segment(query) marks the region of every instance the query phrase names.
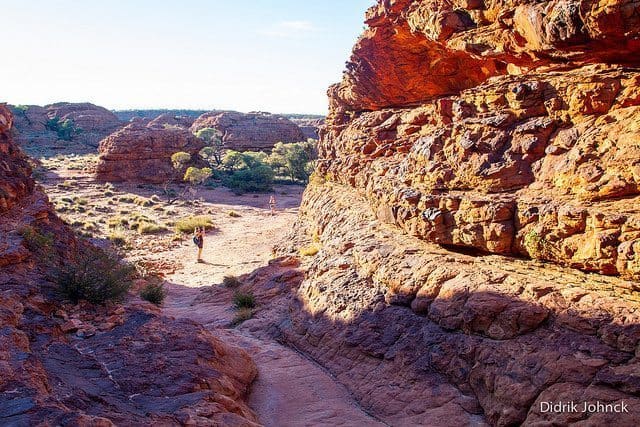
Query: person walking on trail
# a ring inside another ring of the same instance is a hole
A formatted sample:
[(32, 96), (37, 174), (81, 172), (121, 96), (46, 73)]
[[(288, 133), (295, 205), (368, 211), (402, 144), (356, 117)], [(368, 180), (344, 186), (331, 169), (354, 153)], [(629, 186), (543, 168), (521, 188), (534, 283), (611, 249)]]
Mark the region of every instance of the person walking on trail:
[(269, 200), (269, 204), (270, 210), (272, 216), (275, 215), (276, 211), (276, 200), (275, 195), (271, 195)]
[(194, 244), (198, 247), (197, 260), (199, 263), (203, 262), (202, 257), (203, 244), (204, 242), (205, 229), (204, 227), (198, 228), (200, 227), (196, 227), (194, 230), (194, 235), (193, 240)]

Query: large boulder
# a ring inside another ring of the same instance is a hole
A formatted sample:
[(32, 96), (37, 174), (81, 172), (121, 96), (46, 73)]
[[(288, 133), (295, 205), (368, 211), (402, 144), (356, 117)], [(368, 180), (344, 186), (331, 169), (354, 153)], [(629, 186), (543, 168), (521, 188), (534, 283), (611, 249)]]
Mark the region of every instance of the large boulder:
[(177, 152), (186, 152), (194, 156), (204, 147), (203, 142), (197, 138), (188, 130), (176, 127), (156, 126), (142, 122), (134, 122), (108, 136), (100, 142), (99, 151), (99, 161), (96, 172), (97, 179), (112, 182), (124, 182), (164, 183), (176, 175), (170, 157)]
[(83, 132), (92, 133), (110, 133), (122, 125), (122, 123), (114, 113), (103, 107), (88, 103), (72, 103), (62, 102), (45, 106), (49, 118), (56, 118), (62, 121), (71, 120), (77, 128)]
[[(14, 132), (18, 143), (31, 153), (48, 150), (59, 151), (68, 151), (81, 153), (95, 150), (99, 141), (123, 125), (116, 115), (105, 108), (88, 103), (72, 103), (63, 102), (43, 106), (29, 105), (11, 106), (15, 119)], [(55, 129), (48, 125), (53, 118), (61, 123), (68, 120), (73, 124), (74, 131), (71, 136), (70, 141), (62, 141)]]
[(300, 128), (290, 120), (281, 116), (261, 112), (243, 113), (226, 111), (205, 113), (196, 120), (191, 127), (192, 133), (204, 128), (214, 128), (221, 132), (225, 148), (238, 151), (270, 151), (277, 142), (291, 143), (302, 141), (306, 139)]

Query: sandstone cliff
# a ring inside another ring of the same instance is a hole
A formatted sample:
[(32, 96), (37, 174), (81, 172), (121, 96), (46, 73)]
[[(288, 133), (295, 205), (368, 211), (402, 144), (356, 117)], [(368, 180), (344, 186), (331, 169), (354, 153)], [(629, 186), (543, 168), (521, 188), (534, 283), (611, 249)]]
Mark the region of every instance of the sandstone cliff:
[(162, 183), (176, 174), (171, 162), (171, 156), (178, 151), (187, 152), (194, 157), (205, 145), (187, 129), (175, 126), (166, 126), (138, 120), (119, 130), (110, 135), (100, 142), (99, 150), (100, 154), (96, 172), (98, 180), (113, 182), (131, 181), (135, 182)]
[(240, 151), (270, 151), (277, 142), (292, 143), (306, 140), (305, 136), (297, 125), (284, 117), (267, 113), (258, 112), (245, 114), (236, 112), (227, 111), (206, 113), (196, 119), (191, 128), (192, 132), (196, 132), (201, 129), (209, 127), (214, 128), (221, 132), (225, 148)]
[[(319, 165), (305, 196), (299, 221), (286, 249), (293, 250), (312, 238), (320, 248), (294, 303), (291, 321), (280, 324), (280, 337), (311, 355), (347, 385), (369, 412), (392, 424), (443, 425), (506, 425), (585, 422), (590, 425), (638, 424), (637, 351), (640, 341), (638, 279), (640, 275), (640, 148), (639, 5), (628, 1), (477, 1), (381, 0), (367, 12), (367, 28), (356, 44), (342, 82), (329, 88), (330, 112), (321, 135)], [(628, 403), (629, 413), (544, 414), (539, 403), (551, 400), (599, 401)], [(584, 274), (576, 269), (613, 276)]]
[(133, 300), (123, 306), (108, 305), (102, 306), (64, 304), (57, 294), (52, 273), (58, 265), (72, 262), (79, 252), (88, 249), (87, 244), (77, 240), (70, 229), (55, 215), (47, 197), (35, 188), (25, 158), (10, 137), (12, 117), (5, 105), (0, 105), (0, 328), (0, 425), (67, 425), (90, 426), (135, 425), (255, 425), (255, 417), (243, 400), (248, 386), (256, 375), (255, 365), (244, 351), (228, 346), (196, 323), (165, 318), (152, 305)]

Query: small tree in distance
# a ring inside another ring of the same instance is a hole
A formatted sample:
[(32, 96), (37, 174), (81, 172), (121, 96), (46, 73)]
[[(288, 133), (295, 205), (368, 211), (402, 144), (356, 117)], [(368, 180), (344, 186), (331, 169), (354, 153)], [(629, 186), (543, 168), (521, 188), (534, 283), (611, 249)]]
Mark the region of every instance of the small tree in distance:
[(224, 143), (222, 139), (222, 133), (217, 129), (208, 127), (198, 130), (195, 134), (195, 136), (203, 140), (207, 146), (202, 149), (199, 154), (203, 159), (216, 166), (220, 166), (222, 162)]

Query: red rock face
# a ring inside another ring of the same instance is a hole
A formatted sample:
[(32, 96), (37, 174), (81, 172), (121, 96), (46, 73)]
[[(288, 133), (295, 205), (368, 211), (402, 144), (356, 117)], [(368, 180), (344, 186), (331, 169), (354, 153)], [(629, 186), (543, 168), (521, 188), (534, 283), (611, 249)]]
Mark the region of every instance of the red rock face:
[(187, 129), (191, 127), (191, 126), (195, 120), (194, 118), (187, 116), (177, 116), (173, 114), (166, 113), (160, 115), (154, 119), (149, 122), (153, 126), (172, 126), (179, 127)]
[(14, 115), (14, 131), (17, 142), (23, 146), (28, 146), (32, 148), (57, 148), (61, 145), (69, 145), (66, 141), (62, 144), (58, 140), (56, 132), (47, 129), (46, 124), (51, 118), (56, 118), (60, 121), (71, 120), (78, 131), (72, 137), (72, 142), (89, 147), (97, 147), (98, 142), (124, 124), (112, 112), (102, 107), (87, 103), (63, 103), (50, 104), (44, 107), (32, 105), (11, 108)]
[(174, 153), (182, 151), (195, 156), (204, 147), (203, 143), (188, 130), (176, 127), (155, 126), (137, 122), (130, 124), (124, 128), (117, 131), (100, 142), (100, 155), (96, 173), (99, 180), (114, 182), (130, 181), (135, 182), (162, 183), (174, 176), (175, 172), (171, 162), (171, 157)]
[[(158, 309), (149, 304), (134, 301), (122, 306), (68, 305), (59, 299), (53, 273), (60, 264), (71, 262), (89, 244), (79, 242), (71, 231), (55, 214), (45, 195), (34, 189), (25, 158), (10, 137), (11, 115), (4, 105), (0, 107), (0, 330), (0, 425), (70, 425), (87, 426), (138, 425), (224, 425), (255, 426), (256, 418), (243, 400), (249, 385), (257, 374), (256, 368), (246, 352), (227, 345), (193, 322), (179, 321), (161, 316)], [(48, 237), (47, 252), (22, 235), (26, 227)]]
[[(639, 181), (636, 164), (640, 162), (640, 152), (634, 142), (640, 135), (636, 124), (640, 117), (640, 72), (621, 65), (583, 64), (617, 57), (615, 52), (602, 46), (612, 39), (624, 39), (624, 33), (605, 34), (594, 24), (605, 17), (598, 8), (579, 18), (577, 9), (565, 2), (544, 3), (545, 17), (532, 10), (544, 9), (542, 4), (519, 4), (492, 23), (476, 17), (462, 34), (432, 27), (455, 19), (429, 2), (415, 1), (380, 5), (369, 10), (370, 28), (357, 44), (343, 82), (330, 90), (332, 108), (321, 147), (320, 173), (365, 191), (382, 220), (401, 226), (406, 232), (437, 243), (496, 253), (528, 256), (601, 273), (640, 278), (636, 259)], [(446, 78), (425, 68), (424, 62), (457, 61), (462, 53), (470, 60), (499, 57), (510, 65), (490, 67), (472, 62), (461, 65)], [(563, 56), (576, 61), (559, 65), (560, 56), (547, 53), (564, 49), (576, 54)], [(630, 37), (617, 54), (628, 63), (633, 57), (624, 56), (627, 48), (635, 49)], [(489, 55), (469, 49), (473, 42), (498, 51)], [(608, 11), (612, 17), (629, 7), (619, 2)], [(423, 51), (414, 46), (415, 38), (422, 38)], [(457, 44), (463, 34), (467, 45)], [(477, 16), (489, 14), (494, 5)], [(537, 21), (527, 27), (524, 19)], [(626, 19), (620, 30), (631, 26)], [(467, 20), (477, 15), (468, 11)], [(579, 50), (590, 45), (590, 52)]]
[(227, 149), (242, 151), (270, 151), (277, 142), (292, 143), (306, 140), (300, 128), (294, 123), (283, 117), (266, 113), (250, 113), (246, 114), (235, 112), (213, 112), (203, 114), (191, 125), (191, 131), (195, 133), (200, 129), (210, 127), (219, 130), (223, 135), (222, 139)]
[(290, 120), (295, 123), (302, 130), (303, 134), (306, 139), (319, 139), (319, 134), (320, 130), (325, 124), (325, 119), (294, 119), (296, 118)]
[(121, 126), (121, 122), (114, 113), (102, 107), (87, 103), (57, 103), (46, 106), (47, 112), (49, 117), (56, 117), (63, 121), (68, 119), (73, 121), (76, 126), (86, 132), (110, 132)]
[(357, 42), (342, 82), (329, 88), (330, 113), (320, 135), (320, 161), (304, 197), (300, 218), (290, 241), (314, 239), (320, 247), (291, 308), (291, 323), (280, 326), (283, 338), (312, 356), (344, 382), (370, 412), (393, 425), (495, 425), (640, 423), (638, 412), (559, 414), (542, 411), (541, 402), (554, 400), (625, 402), (638, 409), (636, 377), (639, 335), (637, 281), (640, 276), (640, 148), (639, 4), (630, 1), (584, 2), (381, 0), (367, 12), (368, 28)]
[(31, 169), (24, 154), (18, 148), (11, 139), (10, 132), (13, 121), (13, 117), (6, 105), (0, 103), (0, 162), (2, 167), (0, 167), (0, 213), (9, 210), (21, 199), (25, 197), (33, 191), (34, 184), (30, 177)]

